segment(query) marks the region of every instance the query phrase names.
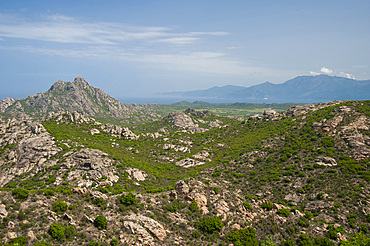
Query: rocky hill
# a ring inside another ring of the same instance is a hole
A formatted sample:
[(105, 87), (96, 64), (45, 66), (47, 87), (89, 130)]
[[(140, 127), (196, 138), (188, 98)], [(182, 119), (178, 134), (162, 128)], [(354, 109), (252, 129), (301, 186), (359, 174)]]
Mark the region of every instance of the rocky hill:
[[(257, 245), (369, 245), (370, 218), (370, 166), (370, 101), (336, 101), (324, 104), (297, 106), (281, 113), (270, 110), (247, 119), (222, 117), (209, 111), (188, 110), (172, 113), (156, 121), (127, 127), (102, 122), (84, 113), (66, 111), (51, 113), (42, 119), (0, 119), (0, 238), (4, 245)], [(69, 83), (59, 82), (44, 94), (66, 91)], [(58, 100), (58, 105), (71, 99), (66, 98)], [(91, 114), (104, 111), (92, 109)], [(78, 91), (85, 84), (79, 82)]]
[(111, 118), (120, 119), (126, 119), (122, 122), (152, 120), (160, 117), (156, 114), (151, 112), (150, 108), (135, 104), (124, 104), (106, 94), (101, 88), (95, 88), (82, 78), (78, 77), (72, 82), (68, 82), (58, 81), (53, 84), (48, 91), (19, 100), (19, 99), (6, 98), (0, 101), (0, 112), (21, 116), (26, 116), (41, 117), (46, 115), (50, 112), (60, 112), (62, 111), (77, 112), (86, 116), (92, 116), (101, 119)]

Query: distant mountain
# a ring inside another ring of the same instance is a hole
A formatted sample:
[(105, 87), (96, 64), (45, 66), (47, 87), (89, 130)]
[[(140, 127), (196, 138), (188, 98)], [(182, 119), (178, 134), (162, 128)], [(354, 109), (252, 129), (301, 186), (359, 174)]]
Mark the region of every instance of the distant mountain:
[(72, 82), (56, 81), (47, 92), (30, 96), (24, 99), (18, 99), (6, 98), (0, 101), (0, 112), (15, 114), (23, 114), (33, 116), (44, 116), (50, 112), (58, 112), (62, 111), (77, 112), (87, 116), (91, 116), (101, 118), (107, 117), (128, 118), (133, 115), (144, 114), (149, 117), (150, 113), (143, 107), (139, 105), (124, 104), (108, 95), (101, 88), (95, 88), (82, 78), (78, 77)]
[(316, 76), (300, 76), (280, 84), (273, 84), (269, 82), (249, 87), (235, 86), (231, 85), (220, 87), (214, 87), (204, 90), (198, 90), (183, 92), (177, 92), (159, 93), (156, 95), (165, 96), (174, 96), (187, 98), (191, 97), (198, 98), (229, 98), (245, 100), (264, 100), (280, 102), (294, 101), (295, 102), (316, 102), (338, 100), (361, 100), (370, 99), (370, 80), (362, 81), (340, 77), (336, 77), (324, 75), (320, 75)]

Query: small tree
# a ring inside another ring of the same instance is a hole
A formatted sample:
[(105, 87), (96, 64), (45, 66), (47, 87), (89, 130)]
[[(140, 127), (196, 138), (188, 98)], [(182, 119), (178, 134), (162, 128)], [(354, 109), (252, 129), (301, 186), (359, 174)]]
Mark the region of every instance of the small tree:
[(106, 229), (107, 227), (107, 221), (105, 217), (101, 215), (99, 215), (95, 218), (94, 222), (94, 226), (98, 228), (99, 229)]

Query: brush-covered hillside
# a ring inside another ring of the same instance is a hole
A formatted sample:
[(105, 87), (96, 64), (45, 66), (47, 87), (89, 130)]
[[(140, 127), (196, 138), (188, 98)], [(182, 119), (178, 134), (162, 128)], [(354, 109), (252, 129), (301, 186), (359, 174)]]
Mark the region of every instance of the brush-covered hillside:
[(370, 101), (337, 101), (325, 104), (296, 106), (280, 113), (267, 109), (263, 115), (256, 115), (247, 119), (222, 117), (210, 111), (199, 111), (192, 109), (171, 113), (157, 121), (127, 126), (102, 122), (90, 116), (75, 112), (60, 112), (50, 113), (41, 120), (9, 118), (0, 120), (0, 241), (5, 245), (236, 245), (369, 245), (370, 230), (370, 169), (369, 165), (370, 145)]

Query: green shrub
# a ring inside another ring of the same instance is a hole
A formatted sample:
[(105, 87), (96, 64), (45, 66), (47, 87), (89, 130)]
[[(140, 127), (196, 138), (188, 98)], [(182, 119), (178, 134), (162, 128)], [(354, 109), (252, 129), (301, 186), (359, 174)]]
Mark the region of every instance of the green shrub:
[(117, 238), (113, 238), (110, 242), (110, 246), (118, 246), (119, 244), (119, 240)]
[(224, 225), (219, 217), (215, 216), (211, 217), (202, 219), (199, 224), (199, 229), (204, 232), (209, 233), (220, 232)]
[(259, 206), (264, 209), (271, 210), (273, 209), (273, 204), (269, 201), (263, 203)]
[(48, 188), (44, 190), (44, 194), (47, 198), (51, 198), (50, 197), (55, 195), (56, 194), (54, 190), (55, 189), (49, 188)]
[(34, 246), (52, 246), (50, 243), (43, 241), (39, 242), (36, 243), (32, 245)]
[(300, 246), (313, 246), (313, 243), (311, 239), (305, 234), (301, 234), (299, 237), (298, 242), (297, 240), (297, 245)]
[(15, 199), (23, 201), (27, 199), (29, 195), (29, 191), (23, 188), (15, 188), (14, 190), (13, 188), (12, 195)]
[(245, 208), (246, 209), (252, 211), (253, 211), (253, 207), (248, 203), (250, 202), (245, 201), (244, 200), (243, 205)]
[(107, 227), (107, 221), (105, 217), (101, 215), (99, 215), (95, 218), (94, 222), (94, 226), (98, 228), (99, 229), (106, 229)]
[(68, 206), (65, 202), (59, 200), (57, 201), (56, 202), (52, 204), (52, 211), (57, 212), (55, 213), (61, 214), (67, 210)]
[(164, 210), (174, 213), (177, 211), (178, 207), (176, 205), (168, 204), (164, 207)]
[(309, 227), (309, 221), (307, 219), (303, 218), (299, 218), (298, 221), (298, 225), (302, 226), (303, 227)]
[(309, 211), (305, 211), (304, 214), (305, 214), (305, 218), (308, 220), (312, 219), (313, 218), (313, 214)]
[(258, 244), (258, 242), (256, 238), (256, 233), (254, 228), (250, 227), (247, 228), (233, 231), (226, 236), (227, 239), (235, 245), (246, 246), (257, 246)]
[(135, 195), (131, 193), (127, 193), (129, 194), (124, 194), (119, 197), (118, 200), (119, 204), (126, 205), (124, 206), (129, 206), (134, 205), (138, 203), (138, 200), (137, 200)]
[(284, 217), (288, 217), (290, 213), (290, 209), (279, 209), (278, 211), (277, 209), (277, 214), (278, 214)]
[(314, 239), (315, 245), (316, 246), (316, 245), (319, 246), (335, 246), (335, 244), (329, 240), (329, 239), (325, 237), (320, 237), (322, 238), (316, 238)]
[(360, 231), (366, 234), (368, 231), (368, 226), (365, 224), (361, 224), (359, 228)]
[(92, 242), (89, 242), (88, 246), (100, 246), (100, 243), (95, 241), (90, 241)]
[(55, 223), (51, 225), (48, 232), (52, 237), (53, 238), (61, 242), (63, 242), (65, 239), (65, 233), (64, 235), (66, 228), (64, 226), (58, 223)]
[(189, 206), (189, 210), (194, 213), (198, 212), (199, 210), (199, 208), (196, 202), (195, 201), (194, 199), (190, 204)]
[(28, 238), (26, 237), (19, 237), (11, 239), (10, 239), (9, 243), (5, 245), (8, 246), (26, 246), (28, 242)]
[(281, 242), (281, 246), (295, 246), (296, 245), (293, 239), (291, 238), (290, 238), (286, 239), (286, 240)]
[(68, 241), (72, 241), (74, 236), (76, 235), (75, 227), (73, 226), (68, 226), (67, 228), (66, 226), (65, 233), (64, 231), (65, 236)]

